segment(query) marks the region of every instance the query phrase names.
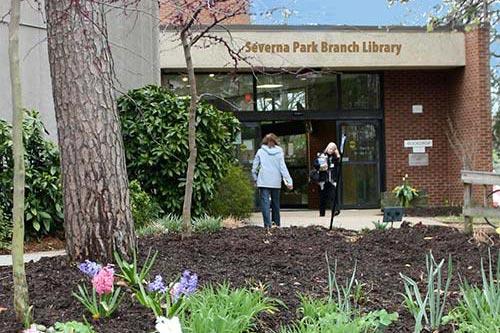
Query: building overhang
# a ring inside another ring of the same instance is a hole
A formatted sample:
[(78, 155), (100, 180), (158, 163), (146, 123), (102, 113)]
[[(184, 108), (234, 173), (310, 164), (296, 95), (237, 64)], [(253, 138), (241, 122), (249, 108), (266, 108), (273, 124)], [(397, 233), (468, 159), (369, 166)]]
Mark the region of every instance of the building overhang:
[[(210, 35), (222, 38), (235, 51), (242, 49), (240, 55), (245, 59), (238, 61), (237, 67), (241, 69), (262, 68), (288, 68), (292, 69), (327, 68), (342, 70), (371, 70), (451, 68), (465, 66), (465, 38), (463, 32), (441, 29), (430, 33), (419, 27), (387, 27), (383, 28), (369, 27), (304, 26), (289, 27), (277, 26), (250, 26), (235, 26), (211, 31)], [(198, 69), (213, 70), (233, 69), (236, 65), (225, 45), (200, 40), (192, 50), (194, 66)], [(164, 29), (160, 34), (160, 60), (161, 68), (167, 70), (176, 70), (185, 68), (185, 59), (176, 29)]]

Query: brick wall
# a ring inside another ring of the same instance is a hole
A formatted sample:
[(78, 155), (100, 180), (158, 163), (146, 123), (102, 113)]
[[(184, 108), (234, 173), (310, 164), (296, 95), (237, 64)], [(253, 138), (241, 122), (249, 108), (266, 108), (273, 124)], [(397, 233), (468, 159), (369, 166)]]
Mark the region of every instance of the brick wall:
[[(466, 143), (466, 149), (473, 152), (473, 158), (472, 169), (480, 171), (492, 171), (492, 145), (489, 69), (489, 29), (476, 29), (467, 33), (465, 38), (466, 50), (466, 66), (453, 71), (450, 77), (450, 107), (449, 118), (454, 125), (456, 135), (460, 141)], [(450, 185), (450, 200), (459, 203), (463, 202), (463, 186), (460, 180), (460, 171), (463, 167), (461, 151), (455, 145), (450, 149), (448, 181)], [(482, 194), (482, 189), (474, 188), (474, 197), (477, 201)]]
[[(448, 142), (443, 130), (449, 105), (448, 83), (447, 78), (450, 72), (442, 71), (385, 71), (384, 77), (385, 144), (386, 154), (386, 185), (388, 192), (402, 182), (402, 176), (408, 174), (411, 185), (427, 191), (430, 205), (442, 205), (448, 193)], [(426, 149), (429, 156), (429, 166), (409, 167), (408, 157), (412, 150), (404, 147), (404, 139), (433, 139), (433, 147)], [(412, 108), (414, 104), (423, 105), (423, 114), (412, 114)]]
[[(167, 25), (171, 22), (173, 10), (175, 2), (171, 0), (160, 0), (160, 20), (162, 24)], [(216, 6), (217, 11), (225, 13), (229, 13), (234, 12), (236, 8), (240, 8), (243, 0), (230, 0), (223, 2), (219, 2)], [(224, 21), (223, 25), (238, 24), (250, 24), (250, 19), (249, 10), (245, 10), (247, 14), (235, 16), (228, 19)], [(199, 22), (202, 24), (211, 24), (213, 21), (212, 13), (215, 11), (203, 10), (199, 17)], [(200, 3), (206, 3), (206, 0), (199, 0)]]
[[(386, 186), (388, 191), (400, 184), (405, 173), (409, 175), (411, 184), (420, 189), (425, 189), (428, 193), (430, 206), (461, 204), (463, 197), (463, 187), (459, 177), (462, 166), (462, 154), (457, 145), (451, 145), (446, 133), (450, 134), (449, 121), (453, 124), (454, 132), (461, 142), (465, 143), (467, 149), (475, 151), (473, 170), (492, 171), (492, 148), (488, 52), (488, 31), (479, 29), (466, 33), (466, 67), (451, 70), (405, 71), (384, 71), (385, 146), (386, 150)], [(427, 149), (429, 156), (429, 166), (421, 167), (409, 167), (408, 156), (411, 150), (403, 147), (405, 139), (433, 139), (433, 147)], [(422, 104), (424, 110), (422, 114), (412, 114), (411, 110), (412, 104)], [(475, 191), (476, 201), (483, 191)]]

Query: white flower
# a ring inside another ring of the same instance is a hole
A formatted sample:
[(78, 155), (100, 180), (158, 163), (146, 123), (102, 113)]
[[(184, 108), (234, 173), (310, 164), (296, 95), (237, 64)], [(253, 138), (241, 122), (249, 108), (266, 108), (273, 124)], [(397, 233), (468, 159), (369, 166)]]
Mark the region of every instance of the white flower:
[(36, 325), (34, 324), (33, 323), (30, 327), (30, 328), (23, 330), (23, 333), (39, 333), (40, 331), (38, 330)]
[(156, 325), (155, 327), (158, 332), (159, 333), (182, 333), (182, 331), (180, 321), (178, 317), (167, 318), (163, 317), (157, 317), (156, 320)]

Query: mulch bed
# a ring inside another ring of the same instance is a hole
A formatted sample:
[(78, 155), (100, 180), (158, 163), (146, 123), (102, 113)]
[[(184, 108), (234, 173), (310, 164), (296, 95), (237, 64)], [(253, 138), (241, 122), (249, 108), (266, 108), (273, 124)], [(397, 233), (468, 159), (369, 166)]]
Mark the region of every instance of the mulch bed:
[[(400, 315), (398, 322), (390, 327), (389, 332), (413, 332), (413, 319), (402, 305), (403, 285), (399, 276), (400, 271), (418, 280), (425, 271), (425, 252), (431, 249), (436, 258), (445, 258), (451, 253), (454, 263), (455, 276), (452, 286), (451, 302), (456, 304), (458, 284), (458, 273), (472, 282), (479, 282), (480, 256), (487, 257), (487, 246), (476, 243), (454, 229), (443, 227), (416, 226), (384, 231), (377, 230), (362, 234), (344, 230), (329, 231), (320, 227), (275, 229), (272, 236), (266, 236), (262, 228), (250, 227), (226, 230), (210, 235), (198, 235), (183, 241), (177, 236), (153, 237), (140, 239), (140, 255), (144, 259), (151, 245), (160, 251), (152, 274), (160, 273), (170, 277), (177, 276), (184, 268), (196, 272), (203, 284), (228, 281), (234, 286), (249, 286), (261, 282), (267, 284), (269, 294), (284, 301), (288, 308), (283, 308), (275, 315), (262, 315), (258, 325), (257, 332), (270, 332), (296, 319), (296, 311), (299, 304), (297, 294), (301, 292), (323, 297), (327, 292), (327, 269), (325, 261), (325, 251), (332, 260), (338, 259), (338, 275), (344, 281), (351, 273), (355, 262), (357, 262), (357, 279), (366, 285), (368, 300), (365, 306), (366, 310), (385, 308), (390, 311), (397, 311)], [(47, 325), (56, 321), (81, 320), (84, 310), (71, 294), (78, 282), (83, 281), (81, 273), (63, 257), (44, 259), (37, 263), (27, 264), (27, 270), (31, 301), (34, 305), (34, 313), (37, 323)], [(127, 297), (114, 318), (93, 323), (98, 332), (152, 332), (154, 319), (150, 313)], [(0, 313), (0, 332), (19, 332), (20, 326), (15, 322), (12, 308), (11, 270), (3, 267), (0, 271), (0, 307), (9, 308)], [(495, 242), (495, 256), (500, 243), (496, 235)]]
[(462, 207), (448, 206), (439, 206), (437, 207), (415, 207), (405, 208), (405, 213), (407, 216), (422, 217), (450, 216), (458, 216), (462, 214)]
[[(60, 250), (65, 248), (65, 243), (64, 238), (62, 234), (58, 234), (53, 236), (45, 236), (39, 239), (33, 239), (25, 242), (24, 250), (26, 254), (27, 253), (47, 251)], [(10, 254), (10, 249), (0, 248), (0, 255)]]

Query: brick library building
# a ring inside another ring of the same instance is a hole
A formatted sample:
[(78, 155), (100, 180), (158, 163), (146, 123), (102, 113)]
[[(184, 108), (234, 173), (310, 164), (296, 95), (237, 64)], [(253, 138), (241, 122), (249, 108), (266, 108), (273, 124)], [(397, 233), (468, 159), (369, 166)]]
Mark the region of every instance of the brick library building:
[[(407, 175), (412, 186), (426, 193), (427, 203), (430, 207), (458, 205), (463, 201), (463, 186), (460, 180), (460, 172), (464, 167), (484, 171), (492, 171), (492, 139), (491, 132), (488, 30), (479, 28), (468, 32), (442, 29), (431, 32), (419, 27), (268, 26), (237, 24), (215, 32), (242, 53), (236, 66), (226, 47), (219, 45), (192, 49), (199, 93), (222, 112), (232, 112), (241, 121), (241, 135), (236, 141), (240, 163), (248, 169), (264, 135), (271, 132), (279, 135), (287, 164), (294, 181), (294, 191), (282, 191), (282, 207), (316, 208), (319, 203), (319, 187), (309, 182), (308, 175), (317, 152), (324, 150), (329, 142), (339, 142), (342, 135), (346, 136), (339, 201), (344, 208), (378, 208), (384, 192), (390, 192)], [(163, 85), (180, 94), (187, 95), (189, 89), (183, 52), (173, 31), (166, 28), (160, 33), (160, 61)]]

